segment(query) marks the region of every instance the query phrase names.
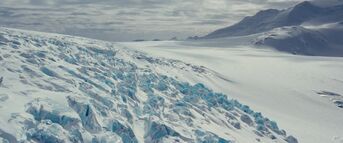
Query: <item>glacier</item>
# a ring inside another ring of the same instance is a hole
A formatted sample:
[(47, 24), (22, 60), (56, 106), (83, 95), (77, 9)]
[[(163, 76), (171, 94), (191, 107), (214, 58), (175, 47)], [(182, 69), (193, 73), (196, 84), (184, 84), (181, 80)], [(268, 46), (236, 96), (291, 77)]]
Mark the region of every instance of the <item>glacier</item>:
[(278, 126), (277, 122), (266, 117), (261, 113), (256, 111), (225, 94), (217, 92), (202, 83), (192, 83), (185, 80), (182, 76), (222, 79), (217, 73), (203, 66), (198, 66), (178, 60), (150, 56), (146, 53), (131, 49), (125, 45), (77, 37), (4, 28), (0, 28), (0, 74), (2, 83), (0, 85), (0, 142), (54, 142), (58, 143), (71, 142), (88, 142), (97, 143), (116, 142), (130, 143), (147, 142), (151, 143), (168, 142), (195, 142), (218, 143), (253, 142), (283, 142), (296, 143), (297, 139)]

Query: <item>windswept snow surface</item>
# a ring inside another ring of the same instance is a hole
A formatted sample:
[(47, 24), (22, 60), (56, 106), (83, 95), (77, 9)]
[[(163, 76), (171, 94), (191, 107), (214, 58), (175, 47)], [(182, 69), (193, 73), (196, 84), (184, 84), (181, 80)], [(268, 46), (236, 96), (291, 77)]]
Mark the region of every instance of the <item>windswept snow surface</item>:
[(178, 59), (191, 63), (204, 66), (215, 71), (229, 82), (223, 82), (219, 80), (205, 79), (198, 79), (193, 82), (202, 82), (216, 91), (220, 91), (258, 110), (277, 121), (280, 126), (296, 136), (301, 143), (343, 143), (343, 112), (342, 108), (343, 82), (343, 58), (333, 57), (324, 57), (302, 56), (289, 54), (266, 48), (257, 48), (248, 42), (259, 34), (243, 37), (236, 37), (206, 40), (179, 42), (155, 42), (129, 43), (123, 44), (156, 56)]
[[(254, 87), (263, 75), (257, 75), (248, 86), (245, 81), (249, 76), (244, 75), (245, 71), (239, 75), (231, 68), (239, 66), (227, 60), (218, 60), (216, 56), (206, 55), (207, 60), (195, 56), (203, 50), (191, 50), (195, 55), (185, 50), (185, 54), (190, 54), (189, 58), (197, 60), (202, 64), (211, 63), (207, 65), (215, 70), (170, 58), (156, 58), (145, 53), (133, 50), (133, 48), (141, 49), (151, 47), (150, 43), (112, 43), (76, 37), (0, 28), (0, 76), (2, 80), (0, 84), (0, 142), (76, 142), (111, 143), (122, 142), (126, 143), (145, 142), (149, 143), (162, 142), (216, 142), (220, 143), (239, 142), (245, 143), (258, 142), (286, 142), (295, 143), (297, 135), (291, 136), (289, 132), (280, 128), (286, 127), (294, 133), (300, 133), (294, 127), (305, 122), (303, 120), (304, 112), (294, 115), (294, 109), (308, 103), (308, 107), (298, 111), (309, 111), (309, 117), (316, 117), (320, 116), (311, 114), (319, 111), (315, 109), (324, 105), (322, 118), (332, 117), (326, 125), (327, 133), (331, 133), (340, 127), (335, 122), (342, 116), (336, 114), (326, 115), (335, 112), (332, 105), (318, 99), (321, 104), (315, 106), (306, 100), (297, 100), (297, 98), (306, 99), (294, 91), (295, 95), (287, 95), (288, 89), (271, 87), (262, 90), (264, 84)], [(268, 115), (281, 119), (283, 126), (278, 127), (277, 121), (267, 118), (262, 114), (228, 96), (217, 91), (227, 93), (238, 94), (231, 96), (241, 99), (257, 108), (266, 111)], [(168, 51), (169, 47), (165, 49), (145, 49), (153, 54), (158, 50), (162, 51), (159, 56), (178, 58), (185, 57), (177, 53)], [(309, 130), (309, 125), (320, 119), (314, 118), (304, 125), (304, 131), (317, 131), (324, 123), (317, 124), (314, 130)], [(214, 65), (222, 65), (213, 62), (226, 62), (224, 71)], [(279, 100), (296, 102), (285, 107)], [(285, 91), (277, 94), (269, 89)], [(183, 47), (171, 42), (171, 46)], [(335, 136), (322, 133), (328, 138)], [(284, 82), (275, 80), (276, 85)], [(313, 95), (313, 100), (320, 97)], [(261, 90), (258, 94), (252, 92)], [(267, 80), (262, 82), (271, 83)], [(248, 94), (252, 99), (247, 98)]]

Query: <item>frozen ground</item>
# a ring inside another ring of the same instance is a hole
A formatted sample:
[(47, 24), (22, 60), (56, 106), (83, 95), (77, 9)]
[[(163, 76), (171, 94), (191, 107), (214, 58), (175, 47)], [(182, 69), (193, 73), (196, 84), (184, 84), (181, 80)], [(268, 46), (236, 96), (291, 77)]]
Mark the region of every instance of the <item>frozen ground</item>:
[(343, 143), (343, 111), (341, 107), (343, 91), (343, 58), (311, 56), (302, 56), (283, 53), (267, 48), (258, 48), (251, 46), (248, 39), (254, 39), (257, 35), (250, 35), (252, 36), (226, 38), (210, 40), (179, 42), (154, 42), (132, 43), (123, 43), (123, 45), (157, 56), (176, 59), (195, 64), (205, 66), (221, 75), (226, 81), (215, 81), (211, 79), (197, 79), (189, 78), (190, 81), (202, 82), (214, 89), (230, 95), (234, 98), (260, 111), (276, 120), (280, 125), (293, 134), (297, 135), (299, 142), (306, 143)]

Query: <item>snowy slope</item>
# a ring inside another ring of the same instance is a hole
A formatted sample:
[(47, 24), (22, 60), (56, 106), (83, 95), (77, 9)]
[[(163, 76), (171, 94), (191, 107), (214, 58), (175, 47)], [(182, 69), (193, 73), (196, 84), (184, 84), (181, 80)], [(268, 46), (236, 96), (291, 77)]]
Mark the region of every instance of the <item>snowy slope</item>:
[[(258, 37), (254, 39), (253, 43), (256, 45), (269, 46), (281, 51), (297, 54), (317, 56), (338, 56), (342, 57), (343, 55), (342, 40), (338, 40), (343, 36), (343, 26), (326, 27), (324, 26), (328, 24), (323, 24), (325, 25), (309, 26), (306, 28), (302, 26), (296, 26), (276, 28), (268, 32), (262, 33)], [(331, 25), (336, 25), (335, 23)]]
[(343, 116), (342, 112), (343, 88), (343, 58), (333, 57), (307, 56), (293, 55), (266, 48), (257, 48), (247, 43), (252, 38), (257, 35), (243, 37), (236, 37), (197, 41), (173, 42), (155, 42), (133, 43), (124, 43), (129, 47), (146, 52), (152, 55), (163, 57), (178, 59), (199, 65), (205, 66), (216, 71), (231, 82), (223, 82), (219, 80), (205, 79), (198, 79), (194, 82), (201, 82), (215, 90), (222, 92), (258, 110), (277, 121), (280, 126), (284, 128), (290, 133), (296, 135), (300, 143), (339, 143), (343, 142)]
[(118, 44), (76, 37), (0, 28), (0, 76), (2, 80), (0, 84), (0, 142), (91, 142), (95, 143), (116, 142), (132, 143), (137, 142), (242, 142), (296, 142), (295, 138), (279, 128), (276, 122), (265, 117), (259, 112), (253, 110), (235, 100), (213, 90), (200, 81), (209, 81), (221, 83), (228, 83), (232, 82), (213, 70), (181, 61), (164, 58), (155, 58), (145, 53), (136, 51), (126, 44)]

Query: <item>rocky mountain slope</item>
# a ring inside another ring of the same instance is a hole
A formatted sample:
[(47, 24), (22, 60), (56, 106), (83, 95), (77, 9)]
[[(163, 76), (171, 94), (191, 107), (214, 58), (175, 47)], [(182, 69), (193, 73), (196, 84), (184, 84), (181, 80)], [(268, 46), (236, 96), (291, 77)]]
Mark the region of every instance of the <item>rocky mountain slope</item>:
[(321, 7), (311, 3), (312, 2), (305, 1), (293, 7), (286, 9), (282, 10), (272, 9), (264, 10), (257, 13), (256, 15), (247, 17), (238, 23), (228, 27), (217, 30), (203, 37), (206, 39), (228, 37), (249, 35), (264, 32), (266, 32), (275, 28), (287, 26), (297, 26), (308, 23), (318, 24), (329, 23), (340, 21), (343, 21), (343, 5), (338, 5), (327, 7)]
[(256, 15), (244, 18), (242, 21), (232, 26), (217, 30), (199, 39), (212, 39), (230, 37), (242, 37), (252, 35), (251, 42), (259, 46), (266, 46), (271, 47), (280, 51), (297, 54), (316, 56), (336, 56), (340, 57), (343, 56), (342, 40), (338, 37), (343, 37), (343, 25), (341, 24), (343, 20), (343, 5), (323, 6), (316, 5), (310, 2), (306, 1), (293, 7), (283, 10), (270, 9), (258, 12)]

